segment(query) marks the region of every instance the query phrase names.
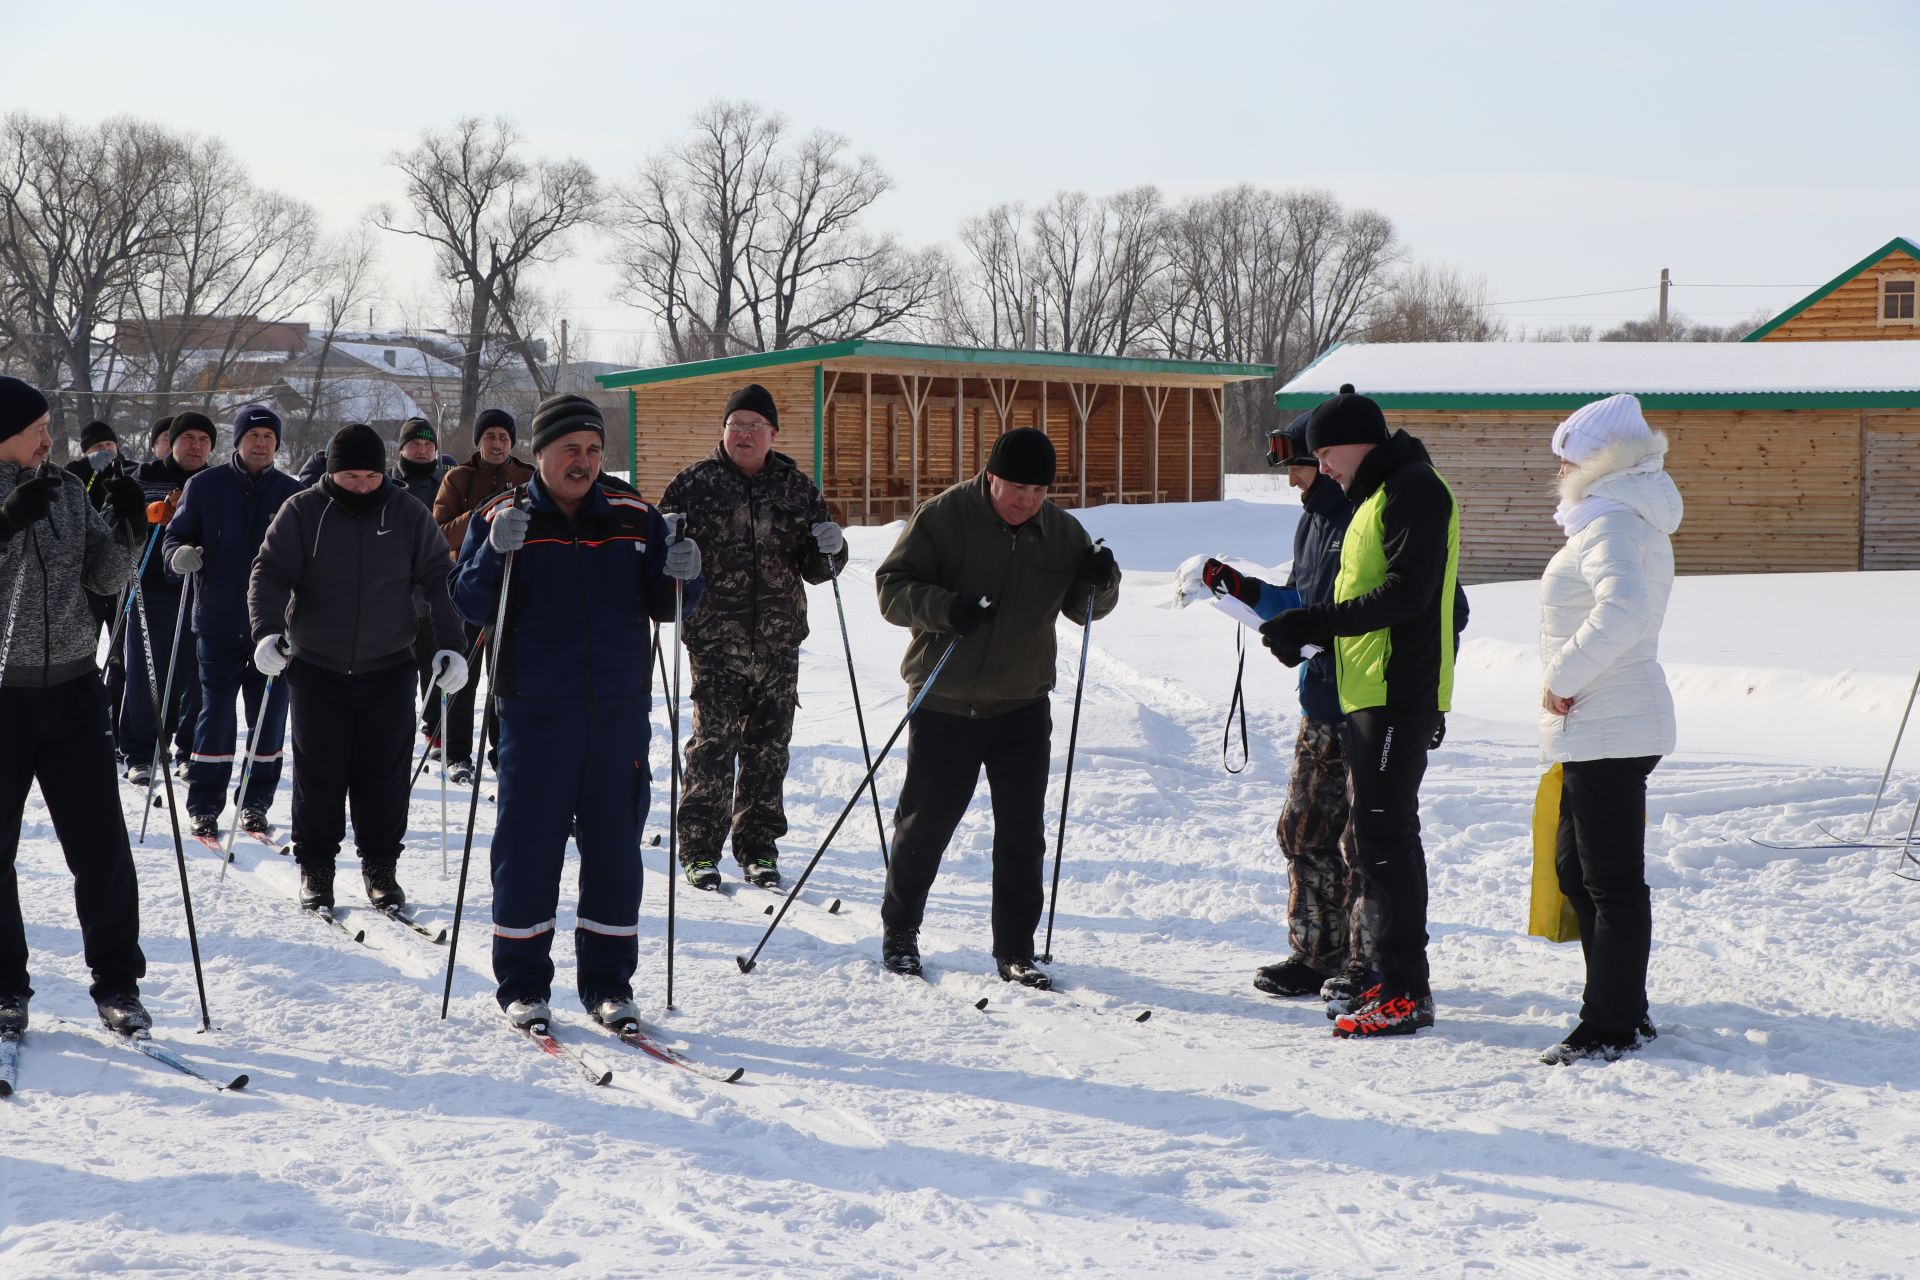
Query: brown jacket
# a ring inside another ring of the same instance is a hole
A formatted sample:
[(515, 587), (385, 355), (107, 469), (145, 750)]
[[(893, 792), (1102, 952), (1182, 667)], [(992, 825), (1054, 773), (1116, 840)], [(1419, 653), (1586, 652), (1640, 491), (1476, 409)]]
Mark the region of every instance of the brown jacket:
[(534, 473), (532, 467), (511, 456), (498, 467), (486, 465), (477, 452), (466, 463), (452, 469), (445, 475), (432, 505), (434, 519), (450, 546), (452, 556), (457, 559), (472, 512), (490, 498), (530, 480)]
[(1017, 530), (1005, 525), (991, 505), (985, 472), (927, 501), (913, 513), (897, 543), (875, 572), (881, 616), (913, 633), (900, 670), (910, 689), (917, 693), (954, 637), (947, 618), (956, 594), (990, 598), (995, 610), (977, 630), (960, 639), (925, 704), (934, 710), (965, 716), (993, 716), (1011, 712), (1046, 697), (1055, 684), (1055, 618), (1063, 616), (1076, 625), (1086, 622), (1090, 594), (1093, 618), (1104, 618), (1118, 602), (1118, 584), (1094, 593), (1075, 579), (1093, 544), (1076, 518), (1049, 501)]

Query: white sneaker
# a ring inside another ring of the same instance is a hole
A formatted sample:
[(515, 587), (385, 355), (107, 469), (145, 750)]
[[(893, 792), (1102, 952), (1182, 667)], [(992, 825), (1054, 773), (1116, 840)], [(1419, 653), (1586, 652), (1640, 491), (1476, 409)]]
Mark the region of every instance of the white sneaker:
[(551, 1012), (547, 1001), (543, 999), (521, 999), (510, 1002), (504, 1009), (505, 1016), (516, 1030), (525, 1031), (537, 1025), (543, 1029), (551, 1024)]

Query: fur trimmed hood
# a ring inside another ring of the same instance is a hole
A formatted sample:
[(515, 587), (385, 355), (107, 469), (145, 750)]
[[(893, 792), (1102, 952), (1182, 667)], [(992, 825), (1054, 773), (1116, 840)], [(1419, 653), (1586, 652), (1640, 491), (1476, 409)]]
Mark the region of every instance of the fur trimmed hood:
[(1621, 438), (1608, 444), (1557, 481), (1563, 512), (1597, 499), (1611, 508), (1616, 504), (1634, 512), (1662, 534), (1670, 535), (1680, 526), (1685, 504), (1663, 464), (1670, 443), (1664, 434), (1654, 430), (1646, 435)]

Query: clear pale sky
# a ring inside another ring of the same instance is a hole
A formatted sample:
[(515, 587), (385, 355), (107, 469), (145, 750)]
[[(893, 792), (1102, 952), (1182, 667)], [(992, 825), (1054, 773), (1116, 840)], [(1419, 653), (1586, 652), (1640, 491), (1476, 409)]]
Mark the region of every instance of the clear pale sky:
[[(880, 161), (897, 183), (871, 221), (915, 243), (949, 242), (961, 218), (1004, 200), (1037, 201), (1064, 187), (1099, 193), (1154, 182), (1173, 199), (1238, 183), (1320, 187), (1391, 216), (1413, 257), (1484, 275), (1501, 301), (1648, 286), (1671, 267), (1678, 310), (1716, 322), (1786, 305), (1898, 233), (1920, 237), (1920, 179), (1908, 143), (1920, 76), (1920, 3), (1832, 0), (1826, 3), (1202, 3), (782, 3), (671, 4), (545, 3), (105, 4), (0, 1), (7, 52), (0, 106), (91, 120), (122, 112), (225, 138), (261, 182), (313, 202), (336, 231), (399, 191), (387, 155), (465, 113), (511, 116), (536, 154), (574, 155), (614, 179), (680, 133), (692, 109), (716, 97), (744, 97), (784, 113), (796, 128), (831, 127)], [(647, 317), (612, 302), (599, 244), (581, 239), (572, 263), (552, 277), (600, 359), (622, 359)], [(1647, 292), (1503, 307), (1510, 322), (1606, 324), (1653, 308)], [(428, 290), (424, 257), (396, 241), (386, 249), (384, 324)]]

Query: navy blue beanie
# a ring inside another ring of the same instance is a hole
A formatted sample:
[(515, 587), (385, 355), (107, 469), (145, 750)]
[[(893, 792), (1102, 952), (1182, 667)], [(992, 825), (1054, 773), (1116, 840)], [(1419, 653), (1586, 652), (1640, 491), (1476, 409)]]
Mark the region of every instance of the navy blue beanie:
[(260, 427), (271, 429), (277, 444), (281, 441), (281, 420), (272, 410), (263, 405), (249, 404), (239, 411), (233, 422), (233, 440), (236, 447), (241, 439), (251, 430)]

